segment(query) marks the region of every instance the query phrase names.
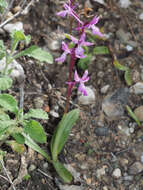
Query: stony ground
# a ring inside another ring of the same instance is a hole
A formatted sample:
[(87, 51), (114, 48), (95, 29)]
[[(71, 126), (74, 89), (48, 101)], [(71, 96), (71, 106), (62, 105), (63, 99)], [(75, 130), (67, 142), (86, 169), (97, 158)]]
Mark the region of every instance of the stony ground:
[[(103, 4), (98, 3), (93, 0), (89, 1), (88, 0), (84, 3), (92, 9), (89, 15), (102, 15), (99, 25), (103, 30), (107, 37), (105, 41), (97, 40), (97, 45), (110, 45), (120, 64), (129, 67), (131, 71), (132, 84), (128, 86), (125, 81), (124, 76), (124, 72), (116, 69), (113, 64), (112, 55), (97, 55), (93, 54), (91, 62), (88, 67), (90, 80), (87, 84), (87, 89), (89, 96), (85, 99), (78, 94), (76, 88), (74, 89), (71, 101), (71, 108), (79, 107), (81, 111), (80, 119), (74, 127), (71, 133), (68, 141), (63, 151), (60, 156), (60, 160), (66, 165), (73, 174), (75, 178), (73, 184), (69, 185), (62, 184), (51, 165), (47, 163), (42, 156), (29, 149), (21, 156), (12, 152), (7, 146), (1, 147), (8, 152), (5, 160), (5, 164), (10, 176), (13, 181), (17, 179), (16, 189), (39, 190), (98, 190), (143, 190), (143, 132), (142, 128), (143, 114), (143, 43), (143, 36), (142, 32), (143, 28), (143, 2), (139, 0), (134, 1), (126, 8), (121, 7), (119, 1), (108, 0)], [(48, 107), (50, 111), (49, 113), (50, 117), (48, 124), (44, 123), (48, 141), (46, 146), (41, 147), (48, 151), (48, 145), (54, 130), (60, 119), (63, 113), (66, 93), (66, 87), (65, 83), (68, 75), (68, 63), (60, 64), (55, 63), (52, 65), (45, 64), (41, 66), (34, 64), (34, 60), (24, 59), (20, 59), (19, 61), (23, 67), (26, 75), (25, 88), (25, 110), (34, 107), (43, 108)], [(55, 12), (61, 10), (63, 2), (46, 0), (42, 0), (33, 7), (28, 15), (19, 17), (15, 21), (20, 21), (24, 23), (25, 32), (32, 34), (32, 43), (40, 45), (43, 48), (49, 50), (57, 58), (60, 54), (60, 48), (61, 40), (64, 36), (64, 32), (68, 32), (66, 20), (56, 17)], [(135, 121), (130, 117), (125, 106), (129, 105), (141, 122), (140, 128)], [(0, 176), (0, 189), (5, 190), (10, 189), (10, 184)], [(23, 173), (31, 175), (27, 180), (21, 177)], [(80, 10), (82, 10), (84, 4), (81, 0), (80, 5)], [(17, 87), (13, 91), (18, 97)], [(1, 175), (5, 176), (4, 171), (1, 171)], [(86, 101), (87, 105), (83, 105)]]

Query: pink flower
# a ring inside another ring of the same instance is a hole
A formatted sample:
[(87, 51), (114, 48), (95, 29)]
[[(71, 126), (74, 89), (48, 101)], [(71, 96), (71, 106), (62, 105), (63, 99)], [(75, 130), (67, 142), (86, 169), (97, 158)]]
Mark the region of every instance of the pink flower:
[(86, 36), (84, 32), (83, 33), (80, 38), (79, 40), (74, 37), (70, 35), (69, 34), (70, 38), (74, 44), (77, 44), (77, 47), (75, 49), (75, 56), (78, 58), (85, 58), (86, 56), (84, 54), (84, 48), (83, 50), (82, 46), (90, 46), (94, 44), (90, 42), (86, 42), (85, 40)]
[(75, 13), (73, 9), (75, 8), (75, 6), (71, 6), (71, 1), (69, 0), (69, 6), (66, 2), (64, 5), (64, 9), (66, 10), (58, 12), (57, 15), (63, 17), (65, 17), (66, 15), (73, 16), (80, 24), (84, 24), (83, 23), (79, 18), (77, 14)]
[(62, 63), (65, 61), (67, 54), (71, 54), (71, 50), (65, 42), (62, 42), (62, 50), (64, 50), (63, 54), (58, 58), (55, 59), (55, 61)]
[(96, 16), (88, 23), (84, 24), (80, 27), (77, 28), (78, 31), (82, 30), (80, 29), (84, 30), (86, 28), (91, 29), (93, 34), (96, 35), (98, 35), (100, 37), (104, 37), (104, 34), (101, 33), (99, 28), (96, 26), (95, 25), (99, 22), (99, 18), (101, 18)]
[(87, 96), (88, 95), (86, 91), (86, 89), (84, 83), (88, 81), (89, 79), (88, 74), (88, 70), (86, 70), (83, 75), (82, 78), (80, 78), (76, 70), (74, 74), (74, 79), (76, 83), (80, 83), (79, 84), (78, 90), (85, 96)]

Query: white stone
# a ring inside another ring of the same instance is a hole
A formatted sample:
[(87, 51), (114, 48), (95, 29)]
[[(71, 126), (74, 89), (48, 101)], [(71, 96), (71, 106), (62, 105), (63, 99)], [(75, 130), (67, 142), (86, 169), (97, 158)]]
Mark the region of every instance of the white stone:
[(133, 51), (133, 47), (129, 45), (127, 45), (126, 48), (127, 51), (130, 52), (128, 51)]
[(23, 27), (23, 23), (21, 22), (14, 22), (16, 23), (11, 23), (7, 24), (3, 27), (5, 31), (8, 31), (6, 32), (10, 33), (14, 30), (20, 30), (24, 31)]
[(86, 105), (93, 104), (94, 103), (96, 98), (95, 99), (95, 94), (93, 90), (89, 87), (85, 87), (86, 89), (86, 91), (88, 95), (86, 96), (82, 95), (79, 91), (78, 94), (78, 100), (79, 104)]
[(134, 93), (138, 95), (139, 94), (143, 94), (143, 82), (138, 82), (130, 88), (130, 92), (133, 93)]
[(123, 8), (128, 8), (131, 3), (130, 0), (120, 0), (119, 4), (120, 2), (120, 7)]
[(97, 173), (97, 178), (99, 178), (104, 175), (106, 174), (106, 170), (107, 166), (104, 165), (102, 168), (98, 169), (97, 168), (96, 175)]
[(142, 20), (143, 20), (143, 14), (142, 12), (139, 16), (139, 19)]
[(102, 94), (106, 94), (110, 86), (111, 85), (106, 85), (101, 88), (101, 92)]
[[(11, 70), (12, 68), (12, 73), (11, 71), (10, 76), (14, 79), (19, 79), (23, 77), (24, 77), (24, 71), (22, 66), (15, 60), (13, 60), (12, 63), (11, 62), (8, 66), (8, 70)], [(6, 58), (5, 57), (1, 60), (0, 67), (0, 71), (2, 72), (5, 67), (6, 63)]]
[(120, 178), (121, 176), (121, 170), (118, 168), (117, 168), (113, 171), (113, 175), (112, 173), (113, 177), (117, 178)]
[(53, 110), (52, 110), (48, 113), (51, 113), (49, 114), (56, 118), (59, 118), (59, 114)]

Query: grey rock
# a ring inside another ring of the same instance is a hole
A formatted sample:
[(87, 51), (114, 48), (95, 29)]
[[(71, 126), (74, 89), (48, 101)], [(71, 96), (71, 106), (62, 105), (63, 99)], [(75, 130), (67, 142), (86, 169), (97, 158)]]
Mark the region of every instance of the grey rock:
[(134, 48), (136, 48), (138, 45), (138, 43), (134, 41), (130, 40), (126, 43), (129, 45), (133, 47)]
[(135, 175), (143, 171), (143, 164), (139, 162), (135, 162), (134, 164), (130, 166), (129, 171), (130, 176), (131, 175)]
[[(15, 60), (13, 60), (12, 63), (11, 62), (8, 66), (8, 70), (11, 70), (12, 68), (12, 72), (10, 73), (10, 77), (14, 79), (20, 80), (22, 80), (20, 79), (25, 77), (23, 67)], [(5, 57), (1, 60), (0, 67), (0, 68), (1, 73), (4, 69), (6, 64), (6, 58)]]
[(78, 100), (79, 104), (86, 105), (87, 105), (95, 103), (96, 98), (95, 95), (94, 91), (89, 87), (86, 87), (86, 90), (88, 95), (86, 96), (82, 95), (79, 91), (78, 94)]
[(24, 31), (23, 27), (23, 23), (21, 22), (17, 22), (13, 23), (9, 23), (7, 24), (3, 27), (5, 31), (6, 30), (9, 34), (10, 33), (14, 30), (20, 30)]
[(120, 133), (125, 135), (130, 136), (130, 128), (129, 128), (126, 126), (118, 125), (118, 130), (119, 128)]
[(134, 111), (134, 113), (139, 120), (142, 121), (143, 121), (143, 106), (141, 106), (137, 107)]
[(133, 176), (129, 175), (127, 175), (123, 177), (123, 180), (128, 181), (132, 181), (133, 180)]
[(107, 136), (109, 133), (109, 129), (106, 127), (99, 127), (95, 129), (95, 134), (98, 136)]
[(103, 167), (96, 170), (97, 178), (99, 178), (104, 175), (106, 174), (106, 170), (107, 166), (105, 165), (103, 165)]
[(128, 101), (129, 91), (129, 89), (127, 88), (119, 88), (119, 89), (115, 91), (115, 92), (110, 95), (106, 96), (104, 100), (103, 101), (102, 105), (102, 109), (105, 114), (109, 119), (114, 120), (119, 119), (122, 115), (123, 117), (124, 111), (124, 105), (126, 105)]
[(123, 29), (119, 29), (116, 33), (116, 35), (121, 42), (124, 43), (128, 43), (129, 40), (131, 35), (130, 33), (126, 33)]
[(105, 4), (104, 0), (92, 0), (101, 4)]
[(129, 7), (131, 3), (130, 0), (120, 0), (119, 3), (121, 8), (128, 8)]
[(143, 82), (137, 82), (136, 84), (130, 87), (130, 92), (133, 93), (138, 94), (136, 95), (143, 94)]

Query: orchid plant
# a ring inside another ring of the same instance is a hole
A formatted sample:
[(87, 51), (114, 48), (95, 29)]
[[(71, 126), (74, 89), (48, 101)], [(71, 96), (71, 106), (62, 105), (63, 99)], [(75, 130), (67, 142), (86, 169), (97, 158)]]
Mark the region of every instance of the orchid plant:
[(100, 37), (104, 37), (104, 34), (101, 33), (99, 28), (95, 25), (99, 22), (100, 17), (94, 16), (92, 20), (88, 22), (85, 22), (81, 21), (80, 17), (74, 10), (76, 6), (77, 5), (72, 5), (74, 4), (74, 0), (68, 0), (68, 4), (66, 3), (64, 4), (64, 8), (65, 10), (58, 12), (57, 15), (62, 17), (63, 18), (67, 16), (73, 17), (77, 24), (77, 27), (74, 29), (78, 31), (78, 38), (75, 37), (70, 34), (69, 33), (68, 37), (72, 42), (74, 45), (71, 49), (70, 47), (70, 43), (68, 44), (63, 41), (62, 44), (62, 48), (63, 52), (61, 56), (55, 59), (55, 61), (63, 63), (66, 59), (66, 56), (69, 54), (71, 58), (69, 68), (69, 76), (67, 84), (68, 84), (67, 94), (67, 98), (65, 110), (65, 113), (67, 113), (68, 109), (69, 102), (72, 89), (76, 83), (80, 83), (79, 84), (78, 90), (85, 96), (87, 96), (88, 95), (86, 91), (86, 89), (84, 83), (88, 81), (89, 79), (88, 74), (88, 70), (86, 70), (81, 78), (78, 75), (77, 71), (75, 69), (74, 74), (74, 78), (72, 82), (72, 75), (75, 63), (77, 58), (80, 59), (82, 59), (86, 57), (87, 56), (85, 53), (84, 47), (91, 46), (95, 44), (87, 41), (86, 40), (86, 29), (91, 29), (93, 35), (96, 35)]

